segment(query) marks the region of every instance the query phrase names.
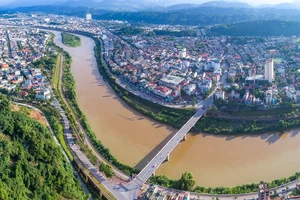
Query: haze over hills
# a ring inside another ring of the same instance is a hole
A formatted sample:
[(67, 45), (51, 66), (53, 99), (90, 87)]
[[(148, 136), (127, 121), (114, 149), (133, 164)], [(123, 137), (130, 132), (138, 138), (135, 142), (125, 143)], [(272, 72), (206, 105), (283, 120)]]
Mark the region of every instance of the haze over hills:
[[(3, 0), (7, 3), (4, 7), (10, 8), (14, 8), (27, 6), (44, 5), (62, 5), (66, 6), (79, 7), (79, 6), (92, 8), (97, 9), (116, 10), (120, 11), (121, 10), (135, 11), (144, 10), (165, 10), (163, 11), (171, 10), (175, 10), (192, 8), (199, 7), (219, 7), (230, 8), (228, 7), (237, 8), (248, 8), (253, 7), (245, 2), (249, 0), (222, 0), (218, 1), (200, 0), (137, 0)], [(283, 3), (275, 5), (263, 5), (259, 7), (272, 7), (280, 9), (283, 8), (287, 9), (291, 9), (300, 8), (300, 0), (296, 0), (291, 3)], [(279, 0), (282, 2), (285, 2), (289, 0)], [(3, 6), (3, 3), (0, 2)], [(10, 3), (7, 2), (11, 1)]]

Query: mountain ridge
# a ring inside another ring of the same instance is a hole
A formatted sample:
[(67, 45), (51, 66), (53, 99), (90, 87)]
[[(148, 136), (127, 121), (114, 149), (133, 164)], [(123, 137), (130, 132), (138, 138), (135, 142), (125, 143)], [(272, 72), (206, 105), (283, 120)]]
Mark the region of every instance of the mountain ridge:
[[(223, 0), (216, 0), (204, 2), (206, 0), (199, 1), (196, 3), (188, 3), (191, 2), (196, 2), (191, 0), (186, 3), (179, 3), (183, 0), (172, 1), (176, 4), (172, 5), (170, 0), (165, 0), (15, 0), (3, 7), (8, 8), (14, 8), (27, 6), (48, 5), (58, 5), (76, 7), (80, 7), (80, 6), (97, 9), (102, 9), (118, 11), (130, 11), (153, 10), (159, 9), (157, 10), (165, 11), (185, 9), (201, 7), (211, 7), (234, 8), (251, 8), (254, 7), (249, 4), (232, 0), (225, 1)], [(295, 0), (294, 2), (288, 3), (284, 3), (273, 5), (262, 5), (255, 8), (264, 8), (268, 7), (282, 9), (300, 9), (300, 0)]]

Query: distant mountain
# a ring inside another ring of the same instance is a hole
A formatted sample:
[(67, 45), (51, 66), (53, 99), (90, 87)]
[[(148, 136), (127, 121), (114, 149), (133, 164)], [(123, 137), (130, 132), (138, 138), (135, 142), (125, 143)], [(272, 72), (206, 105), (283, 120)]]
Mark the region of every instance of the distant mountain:
[(222, 25), (216, 26), (211, 28), (209, 35), (216, 36), (224, 35), (231, 36), (264, 36), (262, 37), (269, 36), (282, 36), (280, 35), (287, 36), (300, 35), (300, 22), (293, 21), (271, 20), (265, 20), (261, 21), (253, 21), (249, 22), (235, 23), (227, 25)]
[(58, 1), (56, 0), (14, 0), (14, 1), (4, 6), (5, 7), (11, 8), (22, 7), (28, 6), (45, 5), (51, 5)]
[(99, 2), (97, 2), (93, 0), (66, 0), (68, 1), (59, 2), (55, 2), (54, 5), (68, 6), (75, 7), (82, 7), (95, 8), (99, 8), (101, 7), (101, 3)]
[(200, 7), (214, 7), (231, 8), (251, 8), (252, 6), (248, 5), (250, 4), (240, 2), (236, 2), (222, 1), (209, 1), (211, 2), (207, 2), (200, 5)]
[(99, 9), (103, 9), (120, 11), (124, 10), (131, 11), (142, 10), (145, 8), (152, 7), (159, 4), (156, 4), (156, 0), (14, 0), (13, 2), (5, 6), (6, 7), (12, 8), (33, 6), (40, 5), (59, 5), (63, 6), (80, 7), (85, 7)]
[(173, 10), (174, 12), (175, 10), (188, 9), (198, 7), (200, 6), (197, 4), (175, 4), (177, 5), (173, 5), (166, 7), (166, 10), (171, 11)]
[(280, 9), (300, 9), (300, 0), (296, 0), (290, 3), (282, 3), (274, 5), (262, 5), (258, 7), (260, 8), (264, 8), (268, 7)]

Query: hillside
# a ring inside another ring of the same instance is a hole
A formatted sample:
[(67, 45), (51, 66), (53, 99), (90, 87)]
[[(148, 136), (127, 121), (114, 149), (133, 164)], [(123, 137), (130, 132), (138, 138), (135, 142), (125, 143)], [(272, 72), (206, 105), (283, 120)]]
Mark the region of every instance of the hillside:
[(300, 35), (300, 22), (286, 21), (274, 20), (270, 20), (272, 21), (256, 21), (240, 23), (236, 23), (227, 25), (222, 25), (211, 28), (210, 33), (210, 35), (217, 36), (223, 35), (234, 36), (282, 36), (280, 35), (287, 36)]
[(30, 118), (24, 113), (17, 111), (12, 111), (9, 102), (5, 97), (0, 95), (0, 155), (1, 159), (0, 168), (0, 199), (51, 199), (87, 199), (78, 181), (74, 176), (71, 166), (67, 162), (61, 151), (53, 139), (48, 129), (35, 120)]
[(204, 7), (215, 7), (232, 8), (248, 8), (252, 7), (248, 4), (240, 2), (235, 2), (219, 1), (211, 1), (204, 3), (199, 6)]

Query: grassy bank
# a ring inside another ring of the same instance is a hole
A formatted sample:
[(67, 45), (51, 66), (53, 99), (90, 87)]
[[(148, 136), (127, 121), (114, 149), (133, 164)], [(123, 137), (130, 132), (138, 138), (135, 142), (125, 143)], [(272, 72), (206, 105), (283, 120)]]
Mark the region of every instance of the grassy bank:
[(61, 33), (62, 37), (62, 43), (66, 45), (66, 46), (73, 47), (77, 47), (81, 46), (81, 41), (80, 37), (77, 36), (69, 33), (63, 32)]
[[(77, 103), (76, 98), (75, 85), (75, 81), (72, 75), (71, 70), (71, 66), (72, 60), (69, 54), (59, 47), (58, 48), (53, 42), (51, 45), (56, 48), (59, 52), (63, 54), (64, 58), (62, 83), (63, 87), (62, 91), (69, 104), (74, 112), (76, 116), (83, 128), (86, 132), (91, 142), (96, 150), (109, 162), (117, 168), (125, 173), (129, 175), (133, 173), (137, 173), (137, 170), (129, 166), (123, 164), (119, 162), (101, 142), (97, 139), (90, 126), (84, 114), (80, 109)], [(73, 131), (77, 132), (83, 139), (83, 134), (79, 130), (78, 124), (76, 123), (76, 119), (71, 115), (72, 111), (68, 107), (61, 99), (58, 91), (55, 91), (55, 95), (56, 94), (63, 108), (66, 112), (67, 117), (69, 118), (70, 122), (75, 127)], [(98, 160), (93, 156), (91, 151), (83, 146), (82, 145), (82, 150), (86, 150), (87, 155), (92, 163)]]
[[(186, 109), (177, 109), (167, 108), (141, 98), (130, 93), (116, 84), (114, 78), (109, 75), (106, 71), (101, 57), (100, 41), (94, 38), (96, 43), (95, 50), (95, 54), (97, 61), (99, 71), (103, 77), (112, 87), (118, 96), (119, 96), (129, 105), (136, 110), (155, 120), (168, 124), (176, 128), (181, 127), (185, 121), (193, 115), (194, 111)], [(300, 125), (300, 120), (294, 120), (288, 121), (282, 120), (275, 127), (272, 123), (266, 126), (266, 124), (253, 121), (248, 128), (249, 122), (240, 123), (242, 122), (235, 122), (231, 120), (218, 119), (208, 116), (201, 119), (192, 130), (196, 132), (206, 132), (218, 134), (223, 133), (252, 133), (250, 132), (262, 133), (273, 130), (281, 130), (288, 127), (292, 128)], [(258, 183), (254, 183), (233, 187), (232, 188), (226, 187), (218, 187), (214, 188), (198, 186), (192, 187), (191, 191), (202, 193), (219, 194), (237, 194), (253, 192), (257, 192), (258, 188)], [(165, 176), (155, 176), (150, 179), (150, 182), (160, 185), (176, 189), (184, 189), (180, 183), (182, 182), (182, 178), (178, 180), (174, 180), (170, 179)], [(295, 175), (285, 178), (277, 179), (269, 183), (270, 187), (275, 187), (300, 178), (300, 173), (296, 173)], [(167, 114), (168, 117), (161, 117), (160, 113)], [(183, 114), (186, 118), (182, 117)]]
[(123, 100), (131, 107), (148, 117), (157, 121), (171, 126), (175, 128), (180, 128), (195, 114), (196, 110), (192, 108), (183, 109), (179, 109), (167, 107), (157, 104), (133, 94), (117, 84), (116, 85), (115, 78), (110, 75), (106, 70), (103, 62), (101, 58), (101, 51), (100, 42), (97, 38), (95, 41), (96, 45), (94, 50), (95, 52), (95, 56), (97, 61), (98, 69), (104, 80), (108, 82), (117, 95)]
[[(129, 105), (140, 112), (151, 118), (178, 128), (182, 126), (186, 119), (189, 119), (195, 111), (186, 109), (182, 110), (169, 108), (164, 107), (136, 96), (125, 90), (116, 84), (114, 78), (107, 73), (104, 67), (100, 56), (101, 54), (100, 42), (98, 39), (94, 38), (96, 44), (95, 49), (95, 58), (96, 56), (99, 71), (104, 79), (109, 83), (118, 96), (124, 100)], [(87, 122), (86, 118), (80, 109), (76, 101), (75, 87), (72, 87), (73, 83), (66, 91), (71, 94), (69, 101), (73, 109), (76, 113), (94, 146), (98, 151), (105, 158), (115, 166), (127, 174), (138, 172), (134, 169), (117, 161), (115, 157), (111, 155), (108, 149), (104, 147), (102, 143), (98, 141)], [(226, 121), (208, 116), (198, 122), (196, 126), (193, 130), (196, 131), (215, 132), (216, 134), (223, 133), (238, 133), (234, 123), (230, 120)], [(228, 188), (224, 187), (210, 188), (199, 186), (195, 186), (191, 187), (190, 191), (200, 192), (200, 193), (223, 194), (235, 194), (251, 192), (257, 192), (257, 185), (256, 183)], [(150, 181), (153, 183), (172, 188), (179, 189), (183, 189), (179, 186), (180, 180), (172, 180), (164, 176), (153, 176)], [(298, 173), (288, 178), (284, 178), (272, 181), (269, 187), (275, 187), (293, 180), (295, 180), (300, 177), (300, 173)], [(265, 125), (254, 122), (257, 124), (248, 129), (244, 129), (245, 132), (254, 131), (266, 131), (261, 126)], [(283, 126), (292, 126), (292, 123), (286, 123), (284, 120), (279, 123)], [(247, 126), (247, 124), (236, 123), (242, 126)], [(85, 34), (84, 35), (91, 37), (91, 35)]]
[(75, 160), (74, 159), (72, 155), (67, 146), (66, 142), (64, 138), (64, 130), (62, 125), (61, 124), (61, 118), (59, 112), (51, 106), (47, 106), (43, 105), (44, 106), (39, 106), (39, 109), (42, 110), (46, 117), (49, 123), (52, 128), (55, 135), (70, 160), (71, 161)]

